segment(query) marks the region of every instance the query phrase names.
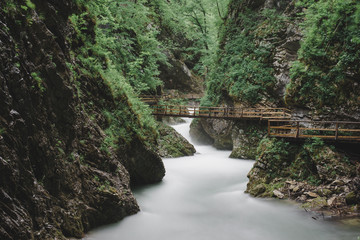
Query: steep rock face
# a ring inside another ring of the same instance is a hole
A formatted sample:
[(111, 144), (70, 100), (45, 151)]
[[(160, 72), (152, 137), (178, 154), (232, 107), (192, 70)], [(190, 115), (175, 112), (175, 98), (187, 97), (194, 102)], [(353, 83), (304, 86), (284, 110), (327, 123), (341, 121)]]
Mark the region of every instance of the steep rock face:
[(214, 143), (214, 139), (206, 132), (202, 126), (201, 121), (201, 119), (195, 119), (191, 122), (190, 129), (190, 135), (193, 141), (194, 141), (199, 144), (205, 144), (210, 145)]
[[(130, 177), (133, 182), (153, 182), (161, 180), (165, 172), (161, 159), (144, 145), (142, 141), (133, 139), (134, 146), (130, 145), (119, 146), (117, 151), (105, 151), (102, 147), (106, 135), (104, 131), (108, 126), (107, 119), (100, 113), (105, 109), (115, 109), (119, 101), (113, 97), (111, 91), (101, 76), (81, 76), (75, 84), (69, 65), (78, 72), (75, 60), (70, 58), (70, 46), (68, 39), (74, 38), (75, 34), (68, 21), (69, 14), (80, 10), (71, 0), (51, 1), (33, 1), (35, 6), (23, 1), (1, 1), (0, 6), (0, 102), (0, 176), (0, 239), (63, 239), (67, 237), (82, 237), (83, 233), (94, 227), (119, 220), (128, 215), (135, 213), (140, 210), (130, 190)], [(124, 100), (125, 109), (131, 110)], [(89, 34), (93, 34), (89, 25)]]
[[(201, 132), (204, 132), (214, 141), (213, 144), (217, 149), (227, 150), (231, 150), (232, 148), (231, 131), (232, 133), (233, 122), (231, 121), (220, 119), (200, 119), (201, 128), (202, 128)], [(196, 138), (196, 136), (193, 137)]]
[[(252, 1), (232, 0), (229, 4), (228, 13), (223, 30), (223, 34), (220, 40), (220, 48), (219, 59), (212, 73), (208, 85), (208, 95), (211, 101), (219, 101), (226, 102), (230, 105), (236, 105), (240, 104), (244, 106), (252, 107), (256, 104), (270, 106), (283, 106), (286, 90), (286, 86), (290, 81), (290, 69), (292, 61), (297, 60), (297, 52), (300, 47), (300, 41), (302, 37), (299, 26), (299, 18), (296, 17), (298, 12), (301, 12), (301, 8), (295, 7), (295, 1), (285, 1), (281, 0), (277, 1), (268, 0)], [(225, 73), (225, 81), (223, 75)], [(218, 96), (217, 100), (214, 96)]]
[(266, 125), (251, 121), (237, 121), (206, 119), (207, 120), (202, 119), (198, 120), (194, 120), (190, 127), (190, 134), (193, 139), (199, 143), (212, 145), (218, 149), (222, 149), (233, 150), (230, 156), (231, 158), (248, 159), (255, 159), (256, 157), (257, 146), (266, 134)]
[(260, 124), (256, 122), (256, 123), (249, 121), (237, 121), (232, 131), (232, 136), (233, 147), (232, 152), (230, 156), (231, 158), (252, 159), (256, 159), (257, 146), (261, 140), (265, 137), (266, 133), (266, 125)]
[(159, 78), (164, 82), (164, 90), (173, 90), (181, 92), (190, 93), (202, 93), (203, 91), (202, 81), (199, 76), (196, 76), (189, 68), (186, 63), (177, 58), (170, 52), (165, 52), (168, 60), (168, 64), (160, 64), (160, 74)]

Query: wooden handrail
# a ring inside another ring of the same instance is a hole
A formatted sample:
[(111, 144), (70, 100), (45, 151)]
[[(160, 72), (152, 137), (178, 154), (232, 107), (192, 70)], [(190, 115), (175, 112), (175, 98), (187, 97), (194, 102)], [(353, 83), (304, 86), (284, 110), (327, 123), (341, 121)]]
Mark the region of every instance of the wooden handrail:
[(198, 107), (194, 106), (178, 105), (154, 105), (150, 106), (153, 110), (154, 115), (172, 116), (187, 117), (206, 117), (211, 118), (215, 117), (220, 118), (232, 118), (236, 119), (247, 118), (254, 118), (262, 120), (265, 119), (267, 120), (272, 118), (277, 119), (290, 119), (291, 115), (285, 112), (286, 109), (280, 108), (244, 108), (222, 107), (210, 107), (202, 106)]
[(222, 107), (215, 107), (176, 105), (154, 105), (149, 107), (151, 107), (153, 111), (153, 115), (179, 117), (202, 118), (238, 119), (248, 119), (268, 121), (268, 136), (271, 136), (281, 138), (289, 138), (300, 139), (317, 137), (325, 140), (342, 141), (353, 141), (360, 142), (360, 122), (340, 121), (319, 121), (297, 120), (291, 120), (291, 111), (285, 108), (244, 108)]
[[(312, 121), (290, 120), (269, 120), (268, 125), (268, 135), (270, 136), (282, 138), (311, 138), (315, 137), (320, 138), (327, 140), (342, 141), (360, 141), (360, 122), (338, 121), (330, 122), (332, 121)], [(271, 125), (275, 123), (278, 124), (277, 126)], [(329, 127), (325, 127), (324, 125), (330, 125)], [(340, 128), (345, 127), (347, 128)]]

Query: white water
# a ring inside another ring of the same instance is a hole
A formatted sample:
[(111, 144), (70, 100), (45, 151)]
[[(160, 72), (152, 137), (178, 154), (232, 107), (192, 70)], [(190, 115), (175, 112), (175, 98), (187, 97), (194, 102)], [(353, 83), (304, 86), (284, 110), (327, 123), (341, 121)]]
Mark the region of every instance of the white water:
[[(119, 223), (96, 230), (88, 236), (87, 240), (205, 240), (340, 240), (357, 240), (357, 236), (360, 236), (360, 230), (348, 227), (331, 222), (320, 220), (314, 220), (310, 214), (294, 205), (284, 201), (259, 199), (253, 198), (244, 193), (248, 181), (246, 176), (254, 162), (247, 160), (229, 159), (230, 151), (219, 151), (209, 146), (202, 146), (194, 145), (198, 152), (192, 157), (186, 157), (175, 159), (163, 159), (167, 172), (163, 181), (158, 184), (141, 188), (134, 191), (135, 196), (141, 208), (141, 212), (133, 216), (128, 217)], [(175, 129), (188, 139), (190, 139), (189, 132), (190, 119), (186, 124), (174, 126)]]

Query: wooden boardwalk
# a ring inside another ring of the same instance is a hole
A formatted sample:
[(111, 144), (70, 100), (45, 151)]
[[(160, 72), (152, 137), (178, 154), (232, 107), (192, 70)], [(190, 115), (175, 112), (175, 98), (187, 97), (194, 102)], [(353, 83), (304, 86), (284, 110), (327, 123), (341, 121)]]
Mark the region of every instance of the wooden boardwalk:
[(165, 95), (140, 95), (139, 97), (141, 100), (142, 101), (146, 103), (156, 103), (160, 101), (160, 100), (165, 101), (167, 101), (171, 99), (175, 99), (194, 100), (198, 100), (202, 98), (202, 95), (200, 94), (184, 94), (179, 96)]
[(152, 105), (153, 115), (158, 116), (183, 117), (194, 118), (213, 118), (233, 120), (238, 119), (244, 119), (264, 121), (268, 121), (268, 136), (279, 138), (283, 138), (299, 140), (310, 138), (320, 138), (326, 141), (331, 141), (354, 142), (360, 143), (360, 122), (322, 121), (297, 121), (291, 120), (291, 111), (285, 108), (242, 108), (220, 107), (200, 107), (173, 105)]
[(271, 136), (279, 138), (304, 139), (309, 138), (314, 138), (314, 137), (329, 141), (339, 141), (360, 142), (360, 122), (330, 121), (300, 121), (288, 120), (284, 121), (280, 120), (272, 120), (274, 119), (268, 121), (268, 136)]
[[(213, 118), (233, 120), (240, 119), (244, 119), (264, 121), (268, 121), (268, 136), (279, 138), (284, 138), (288, 139), (301, 140), (309, 138), (320, 138), (326, 141), (332, 141), (353, 142), (360, 143), (360, 122), (330, 121), (299, 121), (291, 120), (292, 116), (291, 111), (285, 108), (243, 108), (221, 107), (201, 107), (191, 106), (169, 105), (160, 105), (157, 103), (161, 100), (167, 101), (176, 97), (168, 95), (161, 95), (157, 96), (151, 95), (143, 95), (139, 97), (145, 102), (149, 103), (152, 110), (152, 114), (156, 116), (182, 117), (195, 118)], [(180, 99), (193, 100), (200, 99), (202, 95), (186, 94), (175, 98)]]
[(290, 119), (291, 117), (290, 111), (284, 108), (241, 108), (219, 107), (201, 107), (189, 106), (167, 105), (153, 105), (151, 107), (153, 111), (153, 115), (162, 116), (180, 117), (199, 118), (210, 118), (233, 119), (256, 119), (260, 120), (277, 119)]

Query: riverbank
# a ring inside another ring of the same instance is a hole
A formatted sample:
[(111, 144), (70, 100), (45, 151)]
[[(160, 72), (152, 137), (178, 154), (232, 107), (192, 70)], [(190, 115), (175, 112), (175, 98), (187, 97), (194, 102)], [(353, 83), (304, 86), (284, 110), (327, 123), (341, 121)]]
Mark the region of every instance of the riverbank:
[[(86, 239), (90, 240), (105, 239), (109, 240), (116, 239), (120, 236), (124, 239), (151, 240), (165, 239), (176, 240), (216, 240), (220, 239), (235, 240), (258, 240), (262, 239), (273, 240), (301, 240), (305, 239), (334, 240), (342, 239), (347, 240), (353, 240), (358, 236), (357, 227), (351, 227), (336, 222), (322, 221), (316, 221), (312, 218), (317, 216), (296, 207), (291, 203), (274, 199), (264, 199), (254, 198), (245, 192), (248, 181), (247, 175), (255, 162), (250, 160), (233, 159), (229, 158), (231, 151), (220, 151), (208, 145), (195, 144), (190, 141), (195, 146), (197, 153), (193, 156), (171, 159), (163, 159), (167, 174), (162, 182), (155, 185), (144, 186), (133, 191), (141, 210), (139, 214), (126, 218), (117, 224), (103, 228), (91, 233)], [(185, 124), (180, 124), (173, 127), (186, 138), (190, 140), (189, 131), (189, 121)]]
[(215, 148), (222, 149), (225, 144), (228, 149), (232, 149), (231, 157), (237, 158), (256, 159), (254, 166), (248, 175), (249, 181), (246, 191), (255, 197), (267, 198), (290, 199), (302, 204), (305, 209), (313, 211), (319, 211), (331, 217), (359, 216), (360, 192), (360, 164), (357, 154), (349, 154), (357, 147), (348, 144), (335, 146), (325, 143), (319, 139), (309, 139), (304, 142), (292, 142), (266, 137), (266, 125), (257, 122), (218, 120), (209, 119), (192, 121), (190, 135), (200, 142), (213, 144)]

